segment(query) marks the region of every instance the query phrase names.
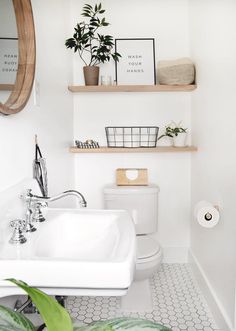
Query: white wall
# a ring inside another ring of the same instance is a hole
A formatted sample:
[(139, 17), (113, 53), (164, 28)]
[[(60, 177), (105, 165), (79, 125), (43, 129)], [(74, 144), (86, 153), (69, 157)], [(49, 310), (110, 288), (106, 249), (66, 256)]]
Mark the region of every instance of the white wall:
[(223, 1), (219, 0), (190, 0), (190, 34), (192, 57), (197, 65), (197, 76), (198, 90), (193, 94), (192, 107), (192, 125), (193, 141), (199, 148), (198, 153), (194, 154), (192, 160), (192, 171), (191, 175), (192, 185), (192, 197), (193, 205), (198, 201), (204, 199), (220, 206), (221, 218), (220, 223), (213, 229), (202, 228), (193, 221), (191, 227), (191, 249), (209, 282), (226, 318), (230, 330), (234, 329), (236, 262), (236, 242), (235, 238), (236, 232), (235, 211), (236, 163), (236, 150), (235, 146), (236, 136), (235, 126), (236, 120), (236, 96), (235, 92), (236, 88), (235, 78), (236, 68), (236, 2), (232, 0)]
[[(150, 182), (160, 185), (159, 214), (159, 238), (163, 247), (189, 247), (190, 191), (190, 154), (146, 154), (111, 154), (75, 155), (76, 179), (76, 185), (85, 195), (88, 201), (88, 206), (94, 208), (103, 208), (102, 189), (106, 184), (115, 182), (115, 169), (121, 167), (148, 167)], [(74, 138), (84, 141), (89, 138), (99, 141), (100, 145), (106, 145), (105, 132), (105, 126), (155, 125), (163, 127), (173, 120), (178, 121), (183, 120), (184, 125), (190, 128), (190, 119), (191, 115), (190, 104), (191, 95), (187, 93), (117, 93), (97, 94), (74, 94)], [(105, 32), (111, 33), (115, 38), (121, 38), (154, 37), (156, 41), (156, 60), (189, 56), (188, 23), (188, 13), (187, 0), (165, 0), (151, 0), (146, 3), (142, 0), (128, 1), (103, 0), (103, 6), (106, 10), (105, 17), (112, 25)], [(74, 84), (83, 84), (82, 67), (81, 61), (75, 55), (74, 60)], [(81, 12), (83, 1), (72, 0), (73, 10), (71, 28), (82, 18), (77, 15)], [(114, 64), (101, 66), (101, 72), (114, 74)]]
[[(192, 180), (192, 196), (193, 206), (198, 200), (205, 199), (220, 205), (221, 211), (221, 223), (212, 230), (201, 229), (193, 220), (191, 232), (191, 248), (213, 288), (218, 299), (222, 306), (229, 325), (232, 330), (235, 310), (235, 264), (236, 258), (235, 235), (236, 231), (234, 218), (235, 210), (234, 196), (236, 160), (235, 101), (236, 16), (236, 4), (234, 0), (190, 0), (190, 27), (192, 56), (197, 65), (198, 81), (198, 89), (193, 95), (192, 103), (193, 143), (199, 146), (199, 151), (192, 156), (192, 176), (190, 172), (190, 156), (186, 154), (113, 154), (70, 155), (67, 149), (73, 138), (73, 129), (72, 120), (74, 115), (74, 138), (84, 140), (88, 138), (98, 140), (101, 144), (105, 143), (104, 126), (109, 125), (158, 125), (162, 127), (172, 119), (178, 121), (182, 119), (185, 125), (190, 127), (191, 113), (191, 94), (184, 93), (146, 94), (109, 94), (73, 95), (66, 90), (69, 81), (78, 84), (83, 82), (80, 61), (74, 56), (74, 68), (71, 67), (72, 53), (64, 48), (64, 40), (71, 35), (73, 26), (78, 21), (83, 1), (52, 0), (42, 4), (40, 0), (32, 0), (35, 19), (37, 43), (37, 79), (40, 84), (40, 107), (34, 106), (33, 96), (24, 110), (18, 114), (7, 117), (0, 117), (0, 153), (1, 157), (0, 172), (0, 191), (26, 177), (31, 176), (34, 153), (34, 133), (38, 134), (41, 147), (47, 159), (51, 194), (73, 186), (85, 193), (90, 208), (102, 208), (102, 187), (106, 184), (114, 182), (115, 169), (119, 167), (148, 167), (150, 182), (157, 183), (160, 187), (159, 235), (161, 243), (164, 247), (189, 247), (190, 191), (190, 184)], [(156, 60), (189, 55), (188, 24), (188, 0), (150, 0), (146, 2), (139, 0), (126, 1), (104, 0), (103, 4), (107, 11), (107, 20), (113, 23), (107, 31), (117, 37), (156, 37)], [(103, 66), (102, 71), (113, 72), (114, 68), (110, 66)], [(73, 162), (76, 168), (76, 181), (73, 185)], [(72, 68), (75, 73), (72, 79)]]
[(21, 112), (15, 115), (0, 117), (0, 153), (1, 157), (0, 170), (0, 190), (4, 190), (5, 188), (14, 184), (23, 178), (32, 176), (32, 163), (34, 156), (34, 134), (38, 134), (39, 141), (43, 154), (47, 160), (49, 179), (49, 188), (51, 194), (60, 192), (74, 186), (73, 179), (73, 160), (71, 156), (68, 152), (68, 147), (72, 138), (73, 120), (72, 98), (67, 89), (68, 82), (72, 74), (72, 69), (70, 65), (70, 55), (64, 45), (64, 41), (67, 34), (69, 19), (64, 20), (65, 15), (69, 16), (69, 10), (67, 0), (54, 1), (50, 1), (45, 4), (38, 0), (32, 0), (34, 15), (36, 32), (37, 58), (36, 78), (40, 84), (40, 107), (35, 107), (32, 95), (26, 108)]

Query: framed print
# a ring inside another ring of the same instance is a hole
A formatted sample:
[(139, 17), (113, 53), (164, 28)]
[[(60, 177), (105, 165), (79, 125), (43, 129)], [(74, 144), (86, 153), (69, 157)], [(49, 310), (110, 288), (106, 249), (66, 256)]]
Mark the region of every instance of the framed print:
[(0, 38), (0, 84), (14, 84), (16, 79), (16, 74), (18, 67), (18, 39), (16, 38)]
[(117, 85), (156, 85), (155, 59), (155, 43), (154, 38), (138, 38), (134, 39), (115, 39), (115, 51), (122, 55), (118, 62), (116, 62), (116, 79)]

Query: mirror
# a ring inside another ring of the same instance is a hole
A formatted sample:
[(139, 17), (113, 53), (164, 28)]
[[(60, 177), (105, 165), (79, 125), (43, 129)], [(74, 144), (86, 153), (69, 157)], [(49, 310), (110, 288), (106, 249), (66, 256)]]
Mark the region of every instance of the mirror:
[[(6, 57), (10, 58), (10, 62), (8, 59), (2, 64), (9, 65), (13, 65), (11, 71), (5, 71), (3, 76), (2, 69), (0, 66), (0, 75), (2, 75), (2, 79), (0, 79), (0, 113), (7, 115), (14, 114), (22, 110), (25, 106), (30, 96), (34, 80), (36, 52), (35, 47), (35, 34), (32, 9), (30, 0), (0, 0), (0, 11), (8, 10), (10, 8), (9, 3), (3, 10), (2, 6), (8, 2), (12, 2), (13, 11), (16, 23), (17, 37), (9, 37), (11, 30), (14, 34), (14, 19), (6, 20), (7, 24), (11, 23), (11, 26), (5, 27), (1, 27), (0, 34), (0, 43), (1, 51), (4, 52)], [(5, 85), (4, 83), (4, 74), (8, 75)], [(7, 30), (7, 34), (2, 36), (2, 35)], [(3, 44), (7, 48), (3, 50)], [(7, 95), (6, 89), (10, 90)], [(18, 62), (14, 60), (18, 58)], [(5, 96), (6, 101), (3, 100)], [(10, 82), (9, 85), (8, 78)]]
[(18, 62), (18, 39), (16, 21), (14, 9), (12, 1), (6, 0), (0, 0), (0, 101), (5, 102), (8, 98), (15, 84)]

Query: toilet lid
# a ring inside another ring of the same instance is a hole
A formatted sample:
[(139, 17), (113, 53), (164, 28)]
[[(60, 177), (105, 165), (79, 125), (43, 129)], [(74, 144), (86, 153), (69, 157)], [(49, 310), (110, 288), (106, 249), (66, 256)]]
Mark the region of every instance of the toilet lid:
[(158, 242), (153, 238), (149, 236), (137, 236), (137, 258), (140, 259), (144, 259), (152, 256), (156, 254), (160, 251), (160, 246)]

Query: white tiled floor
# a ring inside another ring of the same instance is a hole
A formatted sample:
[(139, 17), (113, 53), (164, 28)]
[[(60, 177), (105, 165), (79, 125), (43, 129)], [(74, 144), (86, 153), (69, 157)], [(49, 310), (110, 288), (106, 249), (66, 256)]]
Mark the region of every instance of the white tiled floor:
[(150, 283), (152, 293), (153, 307), (153, 311), (149, 312), (136, 313), (132, 312), (125, 312), (120, 309), (120, 297), (69, 297), (67, 300), (67, 308), (73, 318), (84, 323), (90, 323), (98, 320), (124, 316), (137, 317), (153, 320), (171, 328), (174, 331), (178, 331), (182, 330), (193, 331), (201, 330), (206, 331), (220, 331), (214, 322), (205, 300), (201, 293), (188, 264), (163, 264), (160, 270), (151, 278)]

